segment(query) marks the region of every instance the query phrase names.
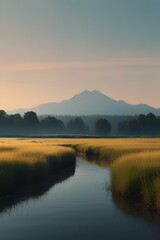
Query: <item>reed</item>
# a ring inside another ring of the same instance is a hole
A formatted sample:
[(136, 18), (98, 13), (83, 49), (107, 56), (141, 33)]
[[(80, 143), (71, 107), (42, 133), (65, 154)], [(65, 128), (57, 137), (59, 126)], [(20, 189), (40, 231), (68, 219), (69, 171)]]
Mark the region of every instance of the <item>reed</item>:
[(24, 186), (41, 182), (45, 181), (51, 174), (55, 174), (59, 170), (65, 169), (74, 164), (75, 164), (75, 154), (73, 150), (69, 148), (66, 148), (58, 146), (51, 146), (43, 144), (39, 144), (27, 143), (25, 142), (18, 145), (18, 144), (13, 143), (12, 150), (11, 152), (11, 147), (6, 145), (0, 148), (0, 195), (9, 194), (13, 194), (18, 191), (22, 191)]
[(28, 139), (0, 139), (0, 194), (7, 189), (7, 186), (11, 186), (10, 190), (18, 186), (23, 187), (24, 183), (29, 183), (39, 181), (46, 178), (49, 174), (53, 174), (61, 168), (65, 168), (75, 161), (75, 154), (74, 150), (82, 155), (95, 161), (95, 163), (106, 167), (110, 167), (111, 171), (112, 184), (111, 189), (113, 192), (121, 195), (131, 201), (139, 203), (147, 207), (160, 211), (160, 139), (146, 138), (111, 139), (41, 139)]
[(118, 193), (132, 201), (138, 203), (144, 204), (147, 208), (152, 208), (159, 211), (160, 209), (160, 151), (153, 151), (155, 152), (148, 151), (132, 154), (130, 154), (122, 157), (118, 159), (111, 165), (112, 179), (112, 190)]

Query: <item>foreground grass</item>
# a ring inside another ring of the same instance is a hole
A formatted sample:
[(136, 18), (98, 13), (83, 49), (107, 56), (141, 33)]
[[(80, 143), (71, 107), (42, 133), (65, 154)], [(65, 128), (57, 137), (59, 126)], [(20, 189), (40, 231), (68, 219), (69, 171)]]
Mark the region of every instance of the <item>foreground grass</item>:
[(32, 184), (45, 181), (51, 175), (56, 173), (60, 170), (67, 168), (75, 163), (75, 154), (73, 150), (69, 148), (66, 148), (58, 146), (52, 146), (50, 145), (37, 143), (36, 145), (33, 143), (25, 143), (27, 142), (16, 144), (18, 143), (13, 142), (10, 147), (8, 143), (0, 146), (0, 195), (9, 194), (13, 194), (19, 190), (22, 191), (24, 186)]
[(125, 140), (115, 141), (111, 140), (111, 144), (95, 146), (95, 145), (84, 144), (82, 145), (80, 144), (75, 147), (77, 151), (90, 158), (94, 156), (96, 161), (99, 165), (104, 166), (110, 167), (111, 171), (111, 190), (116, 193), (124, 197), (129, 201), (133, 203), (139, 204), (145, 208), (154, 210), (160, 212), (160, 145), (159, 147), (160, 140), (142, 139), (138, 140), (134, 140), (136, 141), (129, 140), (129, 142), (123, 141)]
[(66, 147), (71, 147), (81, 154), (88, 158), (94, 159), (97, 164), (104, 166), (109, 166), (111, 170), (112, 183), (111, 190), (132, 201), (142, 204), (146, 207), (160, 211), (160, 139), (151, 139), (135, 138), (133, 139), (34, 139), (4, 139), (0, 139), (0, 193), (6, 190), (8, 185), (15, 186), (23, 185), (23, 181), (28, 182), (38, 181), (46, 177), (48, 173), (52, 173), (61, 167), (65, 167), (71, 163), (75, 157), (74, 151)]
[(142, 203), (146, 206), (154, 209), (160, 211), (160, 151), (151, 152), (146, 150), (145, 152), (127, 155), (120, 158), (111, 165), (112, 175), (112, 190), (133, 201), (138, 203)]
[(149, 209), (153, 209), (156, 211), (160, 211), (160, 139), (113, 139), (109, 140), (91, 140), (90, 141), (82, 140), (70, 144), (75, 148), (75, 150), (79, 153), (90, 159), (94, 159), (99, 165), (104, 166), (110, 167), (111, 171), (111, 182), (112, 180), (111, 190), (116, 193), (127, 199), (133, 203), (139, 204), (145, 208)]

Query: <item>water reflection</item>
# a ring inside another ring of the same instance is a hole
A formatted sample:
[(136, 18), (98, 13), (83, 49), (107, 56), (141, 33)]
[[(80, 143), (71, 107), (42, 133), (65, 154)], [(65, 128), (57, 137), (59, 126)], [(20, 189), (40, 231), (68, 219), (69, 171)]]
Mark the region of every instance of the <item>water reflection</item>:
[[(73, 240), (91, 240), (89, 239), (96, 240), (102, 239), (117, 240), (152, 240), (150, 239), (159, 240), (160, 230), (148, 222), (143, 220), (141, 215), (137, 219), (134, 212), (129, 213), (123, 206), (124, 202), (117, 200), (116, 196), (112, 195), (111, 191), (106, 192), (105, 186), (110, 184), (110, 171), (105, 168), (98, 167), (94, 164), (77, 159), (76, 170), (75, 172), (75, 166), (67, 172), (66, 171), (61, 175), (58, 174), (57, 178), (51, 180), (43, 186), (35, 187), (23, 196), (12, 198), (6, 202), (3, 198), (0, 211), (3, 212), (17, 204), (20, 206), (13, 208), (8, 214), (0, 214), (0, 229), (1, 239), (6, 240), (29, 240), (49, 240), (53, 239), (64, 240), (68, 239)], [(62, 184), (57, 185), (53, 188), (49, 188), (53, 185), (66, 179), (70, 178)], [(33, 200), (26, 201), (21, 204), (19, 204), (21, 201), (27, 200), (30, 198), (36, 198), (43, 195), (44, 196), (32, 201)]]
[[(144, 205), (140, 204), (136, 204), (133, 202), (131, 202), (127, 199), (123, 198), (120, 195), (113, 192), (111, 195), (112, 197), (112, 201), (119, 210), (123, 213), (131, 217), (135, 217), (140, 219), (144, 219), (147, 222), (156, 225), (159, 229), (160, 227), (160, 214), (156, 212), (152, 212), (151, 210), (146, 209), (146, 207)], [(111, 164), (103, 160), (99, 160), (92, 158), (87, 158), (89, 159), (84, 158), (83, 160), (84, 160), (89, 163), (93, 163), (96, 165), (105, 169), (108, 169), (110, 173), (110, 171), (109, 169), (110, 165)], [(112, 181), (112, 173), (110, 176), (110, 180), (109, 182), (107, 178), (106, 189), (107, 193), (112, 191), (111, 190), (112, 186), (111, 187)]]
[(19, 191), (16, 192), (15, 195), (11, 195), (0, 198), (0, 214), (6, 212), (10, 209), (15, 207), (24, 201), (31, 199), (39, 198), (40, 197), (49, 191), (54, 185), (62, 182), (73, 176), (75, 173), (76, 163), (73, 164), (73, 165), (64, 170), (60, 170), (55, 174), (52, 176), (51, 176), (46, 180), (41, 183), (32, 184), (32, 185), (23, 187), (23, 190)]
[(160, 228), (160, 214), (156, 212), (150, 211), (147, 209), (141, 204), (136, 204), (132, 202), (132, 203), (128, 200), (117, 194), (113, 192), (112, 194), (111, 190), (112, 174), (111, 175), (109, 174), (110, 170), (109, 169), (110, 163), (107, 162), (103, 160), (99, 160), (92, 158), (83, 158), (83, 161), (90, 163), (92, 163), (100, 167), (108, 170), (107, 177), (107, 178), (109, 177), (106, 182), (106, 188), (107, 193), (111, 192), (112, 200), (113, 204), (123, 213), (129, 216), (134, 217), (141, 219), (143, 219), (147, 222), (151, 223), (155, 225), (159, 228)]
[(154, 212), (152, 212), (147, 209), (141, 204), (136, 204), (132, 202), (132, 204), (130, 201), (115, 193), (112, 193), (112, 200), (118, 209), (119, 209), (125, 214), (129, 216), (135, 217), (137, 218), (141, 218), (148, 222), (153, 224), (160, 228), (160, 215), (158, 213)]

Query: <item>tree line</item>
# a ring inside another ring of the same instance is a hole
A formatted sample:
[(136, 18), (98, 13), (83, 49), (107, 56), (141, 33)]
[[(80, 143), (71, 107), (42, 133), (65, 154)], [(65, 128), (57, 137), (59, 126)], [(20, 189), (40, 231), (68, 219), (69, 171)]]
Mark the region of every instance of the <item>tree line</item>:
[[(35, 112), (31, 111), (25, 113), (23, 117), (19, 114), (14, 114), (10, 115), (5, 112), (4, 110), (0, 110), (0, 135), (13, 134), (34, 134), (38, 133), (45, 134), (58, 134), (62, 133), (73, 134), (90, 134), (90, 130), (88, 125), (86, 124), (85, 123), (81, 117), (74, 117), (76, 118), (70, 120), (65, 124), (60, 120), (52, 116), (48, 116), (40, 120)], [(98, 119), (95, 124), (94, 130), (94, 134), (101, 135), (105, 135), (109, 134), (112, 128), (111, 124), (105, 119)]]
[[(31, 111), (25, 113), (23, 117), (19, 114), (15, 114), (9, 115), (4, 110), (0, 110), (0, 135), (23, 134), (34, 134), (38, 133), (43, 134), (59, 134), (63, 133), (68, 134), (94, 134), (103, 136), (110, 134), (112, 130), (112, 125), (108, 120), (104, 118), (97, 118), (94, 125), (94, 129), (90, 130), (90, 126), (84, 122), (84, 120), (80, 117), (76, 117), (69, 120), (64, 124), (64, 122), (52, 116), (48, 116), (40, 120), (35, 112)], [(139, 135), (160, 134), (160, 118), (151, 113), (147, 114), (148, 115), (141, 114), (135, 117), (131, 117), (119, 123), (117, 127), (117, 133), (121, 135)]]
[(136, 117), (129, 119), (119, 123), (118, 128), (119, 135), (120, 134), (135, 135), (139, 135), (156, 134), (160, 134), (160, 117), (158, 117), (151, 113), (147, 114), (148, 115), (141, 114)]

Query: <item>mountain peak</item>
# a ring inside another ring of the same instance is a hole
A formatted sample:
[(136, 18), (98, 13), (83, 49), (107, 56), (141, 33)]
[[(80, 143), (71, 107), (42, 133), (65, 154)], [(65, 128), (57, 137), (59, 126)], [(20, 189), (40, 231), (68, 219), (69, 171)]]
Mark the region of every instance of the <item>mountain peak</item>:
[(85, 90), (81, 92), (77, 95), (86, 94), (90, 94), (97, 93), (101, 93), (97, 90)]
[(103, 94), (103, 93), (97, 90), (85, 90), (80, 93), (81, 94)]
[(93, 96), (105, 97), (109, 99), (111, 99), (111, 98), (107, 96), (103, 93), (97, 90), (85, 90), (76, 95), (71, 98), (73, 98), (79, 96), (92, 96), (95, 97)]
[(97, 90), (85, 90), (75, 95), (71, 98), (70, 97), (69, 101), (78, 100), (84, 101), (83, 100), (85, 99), (89, 101), (90, 100), (96, 101), (96, 100), (100, 99), (106, 101), (104, 100), (112, 101), (116, 101), (111, 98), (107, 96), (101, 92)]
[(159, 109), (156, 109), (147, 105), (135, 105), (129, 104), (121, 100), (118, 101), (111, 98), (107, 96), (101, 92), (97, 90), (85, 90), (67, 100), (57, 103), (53, 102), (48, 104), (42, 104), (33, 108), (29, 109), (25, 109), (12, 111), (9, 113), (16, 113), (18, 112), (23, 114), (25, 112), (30, 110), (34, 111), (39, 115), (136, 115), (142, 113), (146, 114), (150, 112), (154, 113), (154, 114), (158, 115), (160, 114)]

